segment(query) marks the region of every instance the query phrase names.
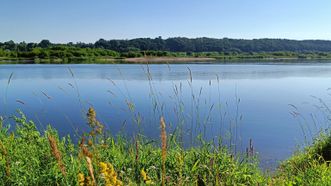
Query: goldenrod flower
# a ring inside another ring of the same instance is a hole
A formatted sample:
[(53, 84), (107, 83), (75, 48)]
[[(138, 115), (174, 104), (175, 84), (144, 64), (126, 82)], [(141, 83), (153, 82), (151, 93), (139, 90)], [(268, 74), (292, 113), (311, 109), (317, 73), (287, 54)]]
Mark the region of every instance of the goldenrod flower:
[(140, 173), (142, 178), (143, 178), (144, 183), (147, 185), (155, 184), (151, 181), (151, 180), (147, 175), (147, 174), (144, 170), (143, 168)]
[(100, 162), (99, 165), (101, 169), (102, 174), (103, 173), (106, 172), (108, 168), (107, 169), (107, 164), (103, 162)]
[(114, 169), (112, 164), (108, 163), (101, 162), (99, 163), (100, 171), (101, 175), (104, 180), (106, 185), (109, 186), (121, 186), (122, 184), (122, 182), (121, 181), (117, 179), (117, 174)]
[(84, 186), (85, 178), (83, 173), (79, 173), (77, 177), (78, 177), (78, 185), (80, 186)]
[(145, 180), (147, 179), (147, 175), (145, 171), (144, 170), (143, 168), (140, 173), (144, 181)]

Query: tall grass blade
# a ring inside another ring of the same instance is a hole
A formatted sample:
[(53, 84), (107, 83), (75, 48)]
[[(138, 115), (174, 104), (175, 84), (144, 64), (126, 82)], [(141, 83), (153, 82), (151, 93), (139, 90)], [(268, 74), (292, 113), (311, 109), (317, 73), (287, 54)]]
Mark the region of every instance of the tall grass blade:
[(167, 141), (166, 143), (167, 139), (166, 128), (166, 124), (163, 117), (162, 116), (160, 120), (161, 130), (161, 134), (162, 150), (162, 186), (166, 185), (165, 184), (166, 174), (166, 166), (165, 166), (167, 151)]

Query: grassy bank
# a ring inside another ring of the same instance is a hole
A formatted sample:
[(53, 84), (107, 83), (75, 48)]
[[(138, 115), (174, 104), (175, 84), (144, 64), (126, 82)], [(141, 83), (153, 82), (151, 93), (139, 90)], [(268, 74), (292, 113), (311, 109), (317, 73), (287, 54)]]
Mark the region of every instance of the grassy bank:
[(331, 185), (331, 168), (330, 164), (331, 156), (331, 138), (329, 133), (323, 132), (318, 138), (314, 139), (313, 144), (307, 147), (303, 150), (296, 153), (286, 161), (282, 162), (272, 180), (275, 185)]
[(199, 146), (185, 149), (178, 143), (175, 136), (167, 133), (167, 123), (161, 118), (160, 122), (160, 139), (155, 141), (147, 139), (138, 133), (133, 139), (126, 139), (120, 136), (111, 136), (106, 134), (101, 123), (97, 120), (95, 110), (89, 109), (87, 120), (90, 130), (82, 136), (77, 144), (73, 143), (69, 136), (60, 138), (55, 130), (49, 126), (47, 130), (42, 132), (38, 131), (34, 123), (28, 120), (23, 114), (14, 118), (16, 126), (10, 129), (1, 118), (0, 123), (0, 175), (1, 185), (299, 185), (331, 185), (331, 169), (329, 164), (331, 144), (331, 138), (326, 133), (315, 140), (314, 144), (299, 152), (281, 164), (273, 175), (265, 175), (259, 168), (259, 162), (252, 147), (248, 148), (245, 154), (235, 156), (224, 146), (202, 141)]
[(201, 185), (255, 185), (266, 182), (259, 169), (254, 153), (250, 151), (247, 155), (235, 157), (222, 146), (217, 146), (211, 143), (201, 142), (201, 146), (187, 149), (183, 149), (177, 142), (175, 137), (166, 133), (167, 125), (162, 118), (160, 124), (160, 140), (152, 141), (137, 134), (134, 138), (129, 140), (118, 136), (110, 136), (106, 135), (102, 124), (97, 121), (95, 111), (91, 108), (86, 116), (91, 130), (82, 136), (77, 145), (68, 137), (59, 138), (56, 130), (50, 127), (45, 131), (40, 133), (33, 122), (28, 120), (23, 116), (15, 117), (16, 127), (9, 130), (1, 121), (0, 140), (0, 179), (2, 185), (20, 184), (25, 185), (145, 185), (163, 185), (190, 185), (194, 184)]

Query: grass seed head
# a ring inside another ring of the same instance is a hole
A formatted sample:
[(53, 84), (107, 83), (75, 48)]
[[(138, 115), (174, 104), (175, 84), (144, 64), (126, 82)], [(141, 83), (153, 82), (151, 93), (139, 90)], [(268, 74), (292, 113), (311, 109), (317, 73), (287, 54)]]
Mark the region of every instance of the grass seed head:
[(66, 174), (66, 170), (64, 165), (62, 161), (61, 153), (58, 149), (58, 147), (56, 141), (56, 140), (52, 135), (48, 134), (48, 138), (51, 149), (51, 152), (53, 156), (54, 156), (57, 161), (58, 165), (60, 169), (60, 170), (65, 177)]

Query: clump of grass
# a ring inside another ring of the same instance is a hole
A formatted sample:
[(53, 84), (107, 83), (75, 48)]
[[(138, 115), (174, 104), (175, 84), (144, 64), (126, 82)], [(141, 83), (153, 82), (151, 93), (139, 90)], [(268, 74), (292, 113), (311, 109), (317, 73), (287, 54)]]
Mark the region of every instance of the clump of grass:
[(272, 179), (272, 183), (279, 185), (331, 185), (331, 173), (330, 158), (331, 134), (326, 133), (322, 133), (315, 139), (313, 144), (300, 151), (296, 152), (292, 157), (285, 161), (281, 163), (281, 164), (276, 172), (276, 176)]
[[(208, 185), (254, 185), (266, 183), (266, 179), (262, 176), (256, 161), (245, 161), (232, 155), (225, 146), (215, 145), (207, 142), (203, 145), (184, 149), (167, 138), (166, 128), (166, 124), (163, 118), (160, 119), (161, 133), (161, 146), (142, 136), (136, 138), (136, 144), (121, 136), (108, 136), (104, 134), (96, 137), (91, 146), (86, 143), (84, 136), (79, 144), (74, 144), (69, 137), (59, 138), (55, 129), (48, 127), (44, 133), (39, 132), (32, 121), (27, 121), (26, 116), (15, 117), (16, 127), (12, 129), (7, 128), (0, 125), (0, 134), (1, 150), (6, 149), (7, 154), (0, 152), (0, 177), (3, 181), (0, 185), (14, 185), (18, 184), (31, 185), (104, 185), (111, 183), (115, 185), (137, 185), (141, 184), (170, 185), (190, 185), (200, 183)], [(10, 157), (10, 174), (6, 174), (6, 157)], [(62, 165), (65, 165), (65, 169), (61, 170)], [(136, 171), (139, 167), (138, 176)]]

